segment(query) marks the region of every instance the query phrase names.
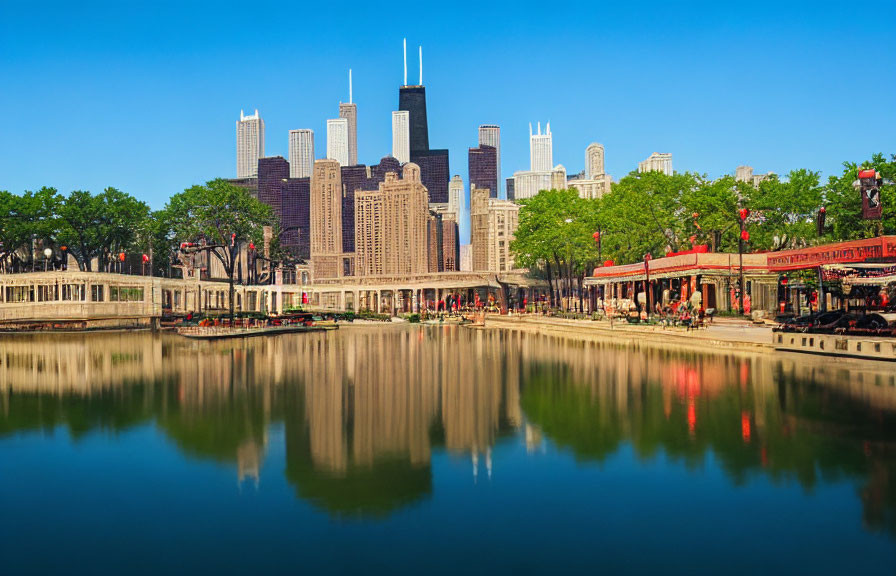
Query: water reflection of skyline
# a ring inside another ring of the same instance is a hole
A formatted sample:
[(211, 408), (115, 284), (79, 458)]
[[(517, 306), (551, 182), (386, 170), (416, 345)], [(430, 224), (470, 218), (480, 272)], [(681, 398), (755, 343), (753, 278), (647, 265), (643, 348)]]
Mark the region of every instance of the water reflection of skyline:
[(0, 351), (0, 435), (67, 426), (74, 438), (93, 430), (123, 430), (142, 423), (154, 423), (185, 455), (233, 464), (239, 478), (257, 482), (266, 456), (270, 424), (283, 423), (286, 450), (286, 476), (298, 495), (335, 514), (384, 514), (432, 494), (432, 451), (442, 449), (469, 457), (471, 468), (490, 471), (492, 448), (503, 438), (517, 437), (534, 449), (542, 436), (584, 462), (601, 462), (629, 444), (642, 459), (662, 453), (695, 468), (710, 450), (735, 485), (758, 473), (775, 481), (797, 481), (805, 490), (832, 478), (855, 479), (868, 526), (894, 530), (896, 377), (887, 365), (756, 354), (709, 355), (646, 347), (630, 352), (611, 345), (585, 344), (559, 338), (462, 329), (389, 327), (384, 329), (350, 328), (331, 333), (214, 344), (189, 342), (166, 334), (128, 333), (6, 338)]

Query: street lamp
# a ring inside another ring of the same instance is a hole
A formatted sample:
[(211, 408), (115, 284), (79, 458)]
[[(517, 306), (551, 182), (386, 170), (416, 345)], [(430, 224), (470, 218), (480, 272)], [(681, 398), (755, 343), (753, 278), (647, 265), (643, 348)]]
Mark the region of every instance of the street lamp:
[(745, 314), (745, 309), (744, 305), (745, 299), (745, 287), (743, 263), (743, 255), (745, 243), (749, 240), (749, 233), (746, 229), (746, 220), (749, 214), (749, 210), (745, 208), (740, 208), (739, 213), (740, 237), (738, 242), (739, 258), (739, 279), (740, 305), (741, 315)]
[(48, 248), (45, 248), (43, 252), (45, 256), (45, 271), (47, 271), (48, 267), (48, 263), (51, 256), (52, 256), (53, 252), (51, 248), (47, 247)]
[(647, 316), (649, 319), (652, 309), (652, 291), (650, 283), (649, 270), (649, 263), (652, 258), (651, 252), (650, 254), (649, 252), (644, 255), (645, 273), (646, 278), (645, 283), (645, 293), (647, 305)]

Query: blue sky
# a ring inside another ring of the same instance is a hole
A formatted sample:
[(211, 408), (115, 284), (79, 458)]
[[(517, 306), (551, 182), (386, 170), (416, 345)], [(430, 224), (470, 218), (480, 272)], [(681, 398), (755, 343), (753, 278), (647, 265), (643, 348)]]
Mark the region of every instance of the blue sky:
[(476, 144), (478, 124), (495, 123), (502, 127), (503, 177), (528, 166), (528, 122), (551, 120), (555, 159), (572, 173), (583, 169), (585, 146), (594, 141), (605, 144), (608, 171), (618, 180), (653, 151), (672, 152), (675, 168), (719, 176), (742, 164), (782, 173), (799, 166), (834, 174), (844, 160), (861, 160), (876, 152), (896, 153), (896, 2), (705, 2), (467, 3), (297, 2), (285, 3), (93, 2), (61, 3), (0, 0), (0, 188), (16, 192), (48, 185), (64, 190), (118, 187), (160, 208), (171, 194), (217, 176), (235, 177), (235, 123), (241, 110), (260, 110), (266, 123), (266, 155), (287, 155), (287, 131), (296, 128), (314, 128), (318, 155), (325, 151), (325, 122), (348, 97), (347, 69), (354, 70), (354, 99), (359, 109), (359, 160), (370, 165), (391, 151), (390, 112), (397, 107), (397, 89), (402, 79), (401, 40), (408, 37), (411, 80), (417, 75), (415, 46), (423, 44), (431, 146), (451, 149), (451, 171), (467, 178), (467, 148)]

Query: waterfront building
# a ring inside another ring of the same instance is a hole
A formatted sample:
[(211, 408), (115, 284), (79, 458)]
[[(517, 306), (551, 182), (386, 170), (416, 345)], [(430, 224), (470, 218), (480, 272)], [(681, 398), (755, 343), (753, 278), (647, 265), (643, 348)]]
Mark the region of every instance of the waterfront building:
[[(550, 169), (549, 171), (521, 171), (514, 173), (514, 182), (512, 188), (512, 199), (516, 201), (527, 199), (532, 197), (542, 190), (549, 190), (552, 186), (553, 173)], [(472, 206), (472, 194), (471, 196), (471, 208)]]
[(420, 177), (420, 167), (413, 163), (407, 163), (402, 168), (401, 179), (396, 172), (386, 172), (384, 182), (380, 183), (377, 190), (357, 191), (355, 197), (355, 269), (358, 276), (373, 276), (427, 273), (429, 269), (427, 227), (429, 215), (429, 197)]
[(774, 172), (769, 172), (765, 174), (754, 174), (754, 168), (743, 165), (736, 168), (735, 176), (735, 180), (739, 182), (746, 182), (757, 188), (761, 182), (776, 176)]
[(654, 171), (662, 172), (667, 175), (673, 175), (672, 158), (672, 153), (658, 153), (654, 152), (645, 160), (639, 163), (638, 170), (639, 173)]
[(265, 156), (265, 130), (263, 121), (256, 108), (254, 115), (245, 115), (241, 109), (240, 120), (236, 122), (237, 138), (237, 179), (256, 177), (258, 172), (258, 159)]
[(339, 161), (328, 159), (315, 161), (311, 180), (310, 225), (310, 255), (315, 278), (331, 278), (340, 276), (342, 272), (342, 199), (343, 191)]
[(483, 145), (476, 148), (470, 148), (468, 151), (468, 169), (470, 185), (475, 186), (480, 189), (490, 189), (493, 198), (497, 198), (498, 194), (498, 180), (497, 149), (490, 145)]
[(508, 272), (514, 268), (513, 258), (510, 248), (518, 223), (519, 205), (512, 201), (492, 198), (488, 189), (481, 189), (471, 186), (471, 215), (472, 267), (473, 271)]
[(530, 171), (537, 172), (550, 172), (553, 168), (552, 145), (552, 139), (549, 122), (547, 123), (545, 133), (542, 135), (540, 121), (537, 126), (537, 133), (533, 134), (531, 122), (529, 126), (530, 136)]
[(409, 111), (392, 111), (392, 156), (403, 164), (410, 161), (409, 120)]
[(349, 166), (349, 129), (347, 118), (327, 119), (327, 159), (336, 160), (342, 166)]
[[(496, 125), (480, 125), (478, 131), (478, 143), (480, 147), (484, 145), (491, 146), (496, 149), (496, 177), (498, 184), (502, 184), (501, 173), (501, 164), (500, 127)], [(495, 189), (495, 193), (496, 197), (501, 197), (500, 190)]]
[(289, 147), (288, 152), (291, 178), (310, 178), (312, 173), (314, 158), (314, 135), (313, 130), (307, 129), (289, 130)]

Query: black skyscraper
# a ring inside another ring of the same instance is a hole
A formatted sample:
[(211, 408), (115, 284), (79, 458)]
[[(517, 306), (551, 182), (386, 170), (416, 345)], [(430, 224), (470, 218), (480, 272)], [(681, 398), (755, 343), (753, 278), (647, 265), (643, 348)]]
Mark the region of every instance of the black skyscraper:
[(470, 185), (480, 189), (489, 188), (491, 198), (498, 198), (497, 152), (496, 148), (488, 145), (482, 145), (478, 148), (470, 148), (468, 155), (468, 165)]
[(409, 145), (411, 154), (429, 151), (428, 129), (425, 86), (402, 86), (399, 90), (399, 110), (409, 112)]

